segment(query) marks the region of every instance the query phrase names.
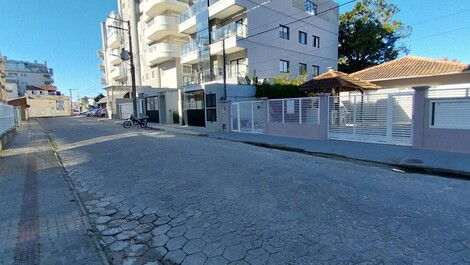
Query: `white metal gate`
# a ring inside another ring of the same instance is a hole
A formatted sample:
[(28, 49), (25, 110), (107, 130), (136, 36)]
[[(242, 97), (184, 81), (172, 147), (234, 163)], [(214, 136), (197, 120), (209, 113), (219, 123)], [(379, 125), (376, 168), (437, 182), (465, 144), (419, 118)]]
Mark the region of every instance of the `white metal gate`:
[(133, 113), (133, 103), (120, 103), (119, 106), (120, 118), (123, 119), (128, 119)]
[(266, 117), (266, 106), (265, 102), (261, 101), (246, 101), (244, 102), (236, 102), (231, 104), (231, 130), (236, 132), (257, 133), (264, 133)]
[(357, 94), (344, 96), (330, 97), (329, 124), (329, 139), (391, 144), (402, 145), (412, 145), (412, 125), (413, 93), (405, 92), (407, 93), (385, 94)]

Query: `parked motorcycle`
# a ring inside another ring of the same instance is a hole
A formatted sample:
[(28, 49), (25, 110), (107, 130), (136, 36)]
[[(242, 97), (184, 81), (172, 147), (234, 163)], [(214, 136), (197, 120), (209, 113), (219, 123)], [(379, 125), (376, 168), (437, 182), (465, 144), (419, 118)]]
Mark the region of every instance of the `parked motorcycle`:
[(137, 126), (138, 125), (142, 128), (146, 128), (148, 123), (147, 117), (143, 117), (138, 119), (132, 115), (122, 123), (124, 128), (129, 128), (133, 125)]

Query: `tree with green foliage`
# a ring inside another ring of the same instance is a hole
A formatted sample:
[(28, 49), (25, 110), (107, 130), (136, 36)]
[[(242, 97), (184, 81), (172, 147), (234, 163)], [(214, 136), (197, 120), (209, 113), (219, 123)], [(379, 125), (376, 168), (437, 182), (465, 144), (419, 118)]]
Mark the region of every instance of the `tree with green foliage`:
[(383, 63), (397, 58), (400, 53), (409, 53), (406, 46), (397, 42), (408, 37), (411, 32), (411, 27), (407, 27), (400, 21), (394, 18), (399, 11), (399, 9), (396, 5), (388, 3), (387, 0), (360, 0), (353, 9), (345, 13), (340, 16), (339, 36), (339, 70), (348, 73), (356, 72), (365, 68)]
[(299, 89), (299, 85), (303, 84), (307, 80), (308, 74), (296, 77), (295, 79), (291, 79), (289, 75), (282, 75), (272, 78), (271, 82), (264, 82), (260, 84), (256, 84), (256, 97), (260, 98), (262, 97), (266, 97), (271, 99), (288, 98), (300, 97), (305, 96), (301, 90)]

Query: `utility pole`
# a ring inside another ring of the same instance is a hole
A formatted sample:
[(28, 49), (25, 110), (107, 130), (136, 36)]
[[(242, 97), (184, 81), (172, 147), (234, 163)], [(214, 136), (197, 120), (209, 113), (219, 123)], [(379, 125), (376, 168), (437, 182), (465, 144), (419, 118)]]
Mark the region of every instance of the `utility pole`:
[(133, 102), (133, 116), (137, 118), (138, 117), (137, 112), (137, 105), (136, 84), (135, 70), (134, 59), (134, 55), (133, 51), (132, 42), (131, 25), (129, 20), (125, 21), (117, 18), (111, 17), (107, 17), (125, 24), (127, 24), (127, 29), (125, 28), (108, 25), (106, 26), (113, 28), (126, 31), (128, 32), (129, 50), (127, 53), (129, 58), (127, 58), (126, 52), (124, 48), (122, 48), (122, 51), (120, 55), (121, 59), (125, 61), (128, 60), (130, 61), (130, 71), (131, 75), (132, 89), (131, 93)]
[(137, 107), (137, 103), (136, 86), (135, 71), (134, 58), (134, 54), (132, 48), (132, 38), (130, 21), (128, 19), (127, 23), (128, 27), (129, 45), (130, 63), (130, 67), (132, 86), (132, 93), (133, 105), (133, 109), (134, 117), (138, 119)]
[(227, 100), (227, 81), (226, 64), (226, 57), (225, 42), (226, 38), (224, 36), (222, 44), (223, 52), (223, 75), (224, 93), (224, 100)]

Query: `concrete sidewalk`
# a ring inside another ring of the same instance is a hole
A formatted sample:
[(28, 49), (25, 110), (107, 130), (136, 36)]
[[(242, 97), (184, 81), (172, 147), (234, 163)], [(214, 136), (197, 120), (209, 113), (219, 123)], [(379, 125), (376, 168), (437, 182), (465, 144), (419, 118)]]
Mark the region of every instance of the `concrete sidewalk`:
[(322, 156), (330, 156), (340, 158), (360, 160), (373, 162), (396, 166), (428, 171), (427, 172), (456, 174), (470, 176), (470, 154), (448, 152), (432, 150), (416, 149), (411, 147), (380, 144), (375, 144), (355, 142), (328, 140), (328, 141), (283, 137), (258, 134), (254, 134), (227, 132), (217, 132), (211, 131), (205, 128), (189, 127), (185, 127), (173, 125), (150, 124), (152, 128), (174, 133), (198, 136), (206, 136), (226, 140), (266, 146), (270, 147), (311, 153)]
[(52, 150), (45, 132), (36, 121), (32, 120), (20, 127), (4, 151), (0, 151), (0, 220), (0, 264), (76, 264), (91, 265), (103, 263), (93, 243), (88, 236), (86, 226), (81, 214), (79, 206), (64, 177)]

